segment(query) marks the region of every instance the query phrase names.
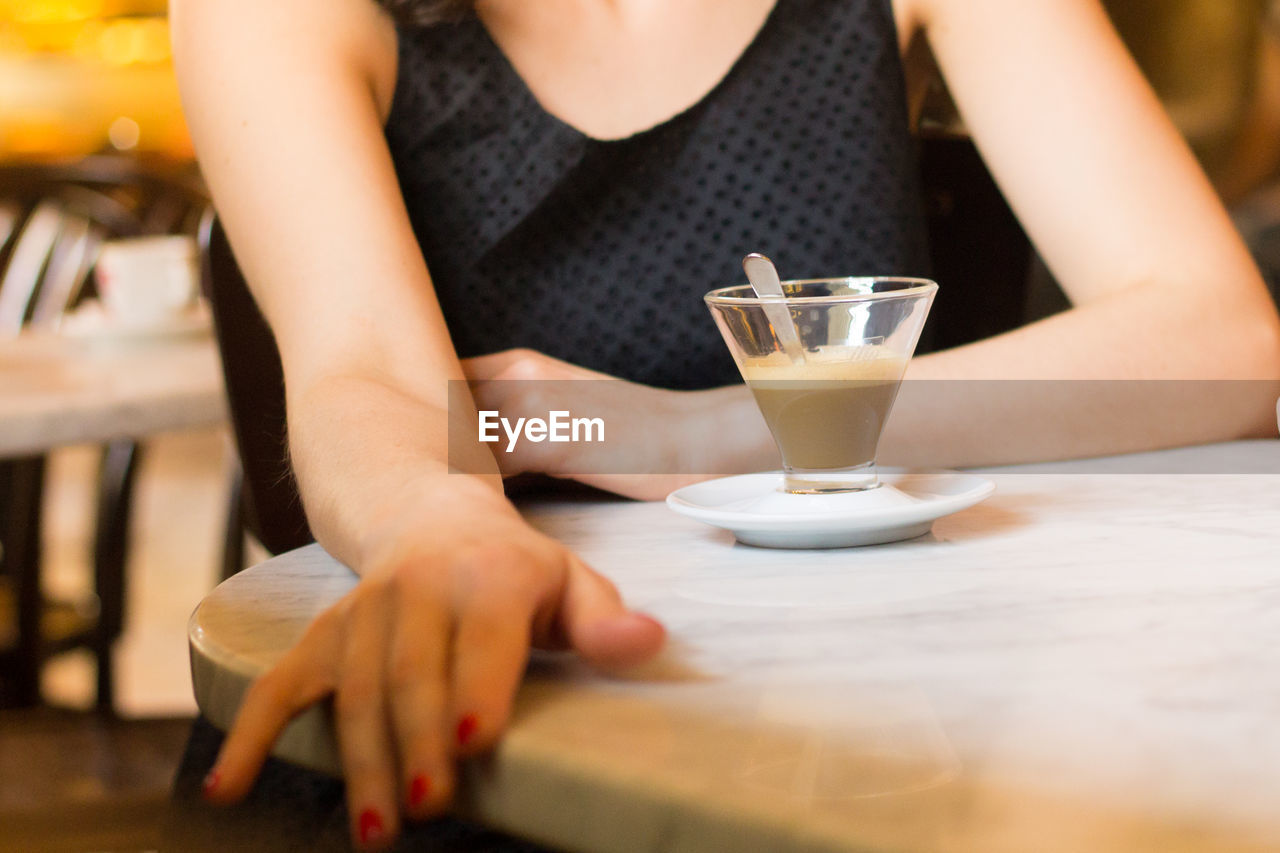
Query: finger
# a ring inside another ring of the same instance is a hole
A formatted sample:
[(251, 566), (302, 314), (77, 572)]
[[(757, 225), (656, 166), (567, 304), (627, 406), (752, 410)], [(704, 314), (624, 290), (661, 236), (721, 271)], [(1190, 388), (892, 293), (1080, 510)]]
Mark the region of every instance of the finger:
[(571, 556), (564, 595), (561, 605), (560, 628), (571, 647), (592, 665), (607, 670), (623, 669), (641, 663), (657, 654), (665, 639), (665, 628), (651, 616), (628, 610), (613, 583), (588, 567), (577, 558)]
[(510, 349), (490, 354), (465, 358), (460, 362), (467, 379), (474, 382), (491, 380), (497, 378), (517, 362), (535, 357), (532, 351), (525, 349)]
[(498, 379), (505, 380), (539, 380), (612, 379), (611, 375), (591, 370), (524, 347), (466, 359), (461, 362), (464, 372), (469, 380), (474, 382)]
[(291, 719), (332, 692), (334, 684), (334, 653), (337, 647), (341, 621), (335, 609), (319, 616), (302, 638), (275, 667), (254, 681), (246, 693), (233, 725), (222, 745), (217, 760), (205, 779), (203, 796), (211, 802), (225, 804), (238, 801), (248, 793), (273, 745)]
[(401, 762), (401, 801), (408, 816), (420, 819), (441, 811), (451, 798), (453, 785), (452, 744), (446, 733), (452, 722), (447, 702), (447, 671), (451, 626), (447, 595), (438, 583), (432, 585), (424, 572), (400, 584), (397, 593), (397, 630), (391, 642), (387, 671), (392, 719)]
[(513, 698), (527, 663), (533, 614), (537, 599), (536, 591), (522, 585), (521, 578), (526, 576), (528, 557), (516, 552), (494, 549), (487, 549), (471, 559), (485, 564), (460, 565), (457, 570), (463, 574), (463, 583), (457, 604), (458, 613), (453, 648), (452, 671), (452, 703), (456, 754), (475, 754), (491, 747), (496, 741), (508, 718)]
[(334, 706), (338, 743), (346, 789), (351, 838), (362, 849), (380, 849), (390, 844), (398, 832), (399, 815), (396, 765), (389, 725), (385, 677), (385, 665), (389, 643), (388, 635), (395, 627), (385, 623), (393, 611), (389, 605), (390, 587), (389, 582), (367, 578), (360, 582), (365, 587), (354, 600), (347, 621)]

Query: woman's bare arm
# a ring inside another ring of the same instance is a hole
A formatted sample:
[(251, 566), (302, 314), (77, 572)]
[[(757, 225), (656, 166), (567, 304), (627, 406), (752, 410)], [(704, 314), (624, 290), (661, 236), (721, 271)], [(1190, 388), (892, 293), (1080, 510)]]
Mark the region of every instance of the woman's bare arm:
[(1253, 262), (1205, 176), (1119, 40), (1097, 0), (921, 0), (927, 32), (970, 131), (1016, 214), (1076, 306), (1097, 305), (1126, 293), (1147, 292), (1145, 324), (1127, 316), (1124, 336), (1104, 338), (1094, 335), (1066, 354), (1047, 346), (1033, 358), (1039, 366), (1063, 365), (1060, 375), (1274, 376), (1280, 366), (1280, 322)]
[[(312, 526), (324, 545), (355, 567), (361, 565), (362, 533), (375, 528), (378, 514), (445, 475), (444, 439), (448, 408), (447, 381), (462, 376), (424, 263), (411, 230), (381, 129), (394, 82), (395, 33), (389, 21), (368, 0), (277, 0), (268, 4), (231, 0), (216, 2), (175, 2), (172, 21), (184, 101), (203, 170), (241, 266), (276, 336), (285, 368), (292, 456)], [(487, 485), (500, 492), (496, 476)]]
[[(1072, 310), (1010, 333), (914, 361), (908, 378), (954, 380), (903, 398), (885, 443), (885, 458), (946, 464), (977, 464), (1111, 452), (1273, 434), (1280, 375), (1280, 320), (1250, 256), (1201, 170), (1114, 32), (1097, 0), (896, 0), (902, 26), (923, 25), (974, 140), (1024, 227), (1075, 305)], [(1074, 380), (1253, 380), (1252, 389), (1216, 384), (1143, 383), (1149, 399), (1126, 406), (1097, 398), (1100, 384), (1055, 381)], [(974, 382), (986, 379), (1036, 380), (1037, 394), (1025, 383)]]
[[(371, 0), (174, 0), (171, 7), (177, 66), (188, 120), (208, 182), (239, 261), (276, 336), (285, 369), (291, 456), (309, 520), (321, 544), (363, 576), (353, 592), (317, 619), (300, 644), (251, 689), (209, 779), (205, 794), (217, 802), (234, 801), (248, 791), (271, 745), (291, 716), (332, 692), (353, 838), (365, 848), (383, 847), (398, 833), (400, 814), (422, 818), (445, 807), (453, 786), (453, 759), (491, 746), (504, 725), (531, 643), (571, 646), (597, 665), (625, 665), (653, 654), (662, 642), (662, 627), (625, 610), (612, 586), (560, 545), (527, 526), (504, 497), (494, 457), (478, 441), (460, 468), (477, 474), (451, 474), (447, 465), (448, 381), (463, 377), (403, 204), (381, 127), (394, 84), (395, 31)], [(474, 411), (455, 401), (453, 416), (475, 419)]]

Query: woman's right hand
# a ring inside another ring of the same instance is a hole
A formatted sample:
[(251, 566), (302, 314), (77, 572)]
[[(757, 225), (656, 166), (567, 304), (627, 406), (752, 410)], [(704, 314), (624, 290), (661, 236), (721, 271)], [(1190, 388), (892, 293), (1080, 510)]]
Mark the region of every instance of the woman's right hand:
[(308, 706), (332, 694), (353, 841), (371, 850), (389, 844), (399, 833), (402, 816), (418, 820), (442, 812), (453, 794), (455, 760), (491, 748), (503, 729), (532, 644), (545, 649), (573, 649), (592, 665), (608, 670), (627, 667), (653, 656), (663, 644), (664, 630), (655, 619), (627, 610), (612, 583), (586, 566), (564, 546), (528, 526), (505, 498), (493, 493), (450, 502), (447, 498), (397, 512), (376, 535), (357, 587), (314, 621), (298, 644), (274, 668), (253, 683), (205, 785), (205, 798), (216, 803), (235, 803), (249, 791), (271, 747), (289, 720)]

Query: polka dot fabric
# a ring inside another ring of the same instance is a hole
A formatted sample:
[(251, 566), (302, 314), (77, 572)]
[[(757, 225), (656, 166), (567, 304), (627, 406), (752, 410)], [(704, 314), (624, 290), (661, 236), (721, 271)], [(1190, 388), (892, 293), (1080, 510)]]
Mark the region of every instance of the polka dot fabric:
[(743, 281), (740, 259), (751, 250), (771, 255), (785, 278), (888, 274), (927, 275), (929, 270), (913, 143), (908, 130), (901, 68), (889, 0), (779, 0), (761, 30), (724, 79), (699, 103), (666, 122), (620, 141), (593, 140), (544, 111), (477, 19), (400, 33), (400, 74), (386, 133), (414, 228), (460, 357), (525, 346), (580, 365), (647, 384), (690, 390), (737, 382), (740, 378), (700, 298), (707, 290)]

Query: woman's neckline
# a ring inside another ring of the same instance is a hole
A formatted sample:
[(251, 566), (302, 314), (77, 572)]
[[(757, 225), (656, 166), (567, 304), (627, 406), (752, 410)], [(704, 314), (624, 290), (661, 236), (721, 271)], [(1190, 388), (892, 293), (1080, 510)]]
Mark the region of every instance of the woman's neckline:
[(745, 46), (711, 87), (696, 100), (687, 106), (651, 125), (618, 137), (600, 137), (591, 135), (547, 109), (539, 99), (478, 15), (472, 14), (472, 20), (487, 48), (492, 51), (502, 73), (509, 78), (523, 101), (547, 120), (585, 142), (603, 145), (610, 145), (632, 141), (677, 124), (712, 100), (745, 65), (773, 29), (781, 8), (789, 0), (775, 0), (770, 10)]

